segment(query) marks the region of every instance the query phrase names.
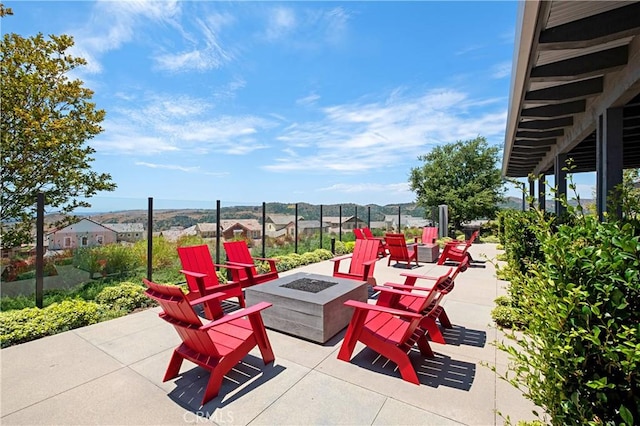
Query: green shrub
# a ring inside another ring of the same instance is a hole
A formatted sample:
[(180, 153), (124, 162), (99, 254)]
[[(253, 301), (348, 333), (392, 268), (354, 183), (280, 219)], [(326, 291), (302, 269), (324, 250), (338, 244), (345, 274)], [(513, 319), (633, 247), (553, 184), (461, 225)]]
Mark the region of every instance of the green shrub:
[(320, 256), (314, 252), (305, 252), (307, 253), (303, 253), (301, 257), (302, 257), (303, 264), (306, 265), (320, 262), (322, 260)]
[(119, 244), (109, 244), (95, 249), (99, 254), (99, 258), (104, 259), (104, 273), (108, 275), (114, 274), (118, 274), (122, 275), (128, 272), (134, 271), (137, 268), (145, 266), (145, 263), (140, 261), (133, 250), (129, 247)]
[(317, 249), (315, 252), (318, 256), (320, 260), (321, 261), (328, 260), (334, 257), (330, 250), (326, 249)]
[[(532, 243), (524, 253), (537, 260), (524, 263), (511, 262), (511, 286), (518, 286), (518, 301), (525, 323), (521, 338), (516, 338), (519, 347), (500, 345), (502, 349), (509, 352), (516, 375), (509, 380), (537, 405), (544, 408), (553, 424), (637, 424), (640, 420), (640, 261), (640, 228), (635, 224), (618, 221), (600, 222), (596, 217), (582, 216), (579, 210), (563, 224), (557, 226), (540, 212), (536, 220), (531, 216), (526, 227), (537, 238), (537, 247)], [(512, 224), (507, 220), (504, 225), (507, 235)], [(523, 230), (522, 221), (516, 221)]]
[(344, 243), (345, 249), (345, 254), (352, 253), (353, 253), (355, 246), (355, 241), (349, 241)]
[(348, 251), (343, 241), (336, 240), (335, 243), (335, 254), (338, 255), (343, 255), (348, 253)]
[(518, 329), (522, 327), (520, 319), (520, 312), (516, 308), (512, 306), (507, 306), (501, 305), (495, 307), (491, 312), (491, 316), (495, 322), (497, 326), (502, 328), (513, 329)]
[(494, 300), (494, 304), (495, 302), (496, 306), (511, 306), (512, 304), (510, 299), (509, 296), (501, 295), (503, 296), (499, 296), (495, 299)]
[(95, 301), (106, 306), (111, 310), (130, 312), (136, 309), (154, 305), (151, 299), (146, 296), (144, 292), (145, 290), (143, 286), (129, 282), (124, 282), (119, 285), (115, 286), (106, 287), (96, 296)]
[(29, 308), (0, 313), (0, 346), (4, 348), (13, 345), (26, 342), (50, 335), (96, 323), (100, 320), (100, 312), (99, 305), (93, 302), (76, 299), (53, 304), (43, 309), (35, 308)]

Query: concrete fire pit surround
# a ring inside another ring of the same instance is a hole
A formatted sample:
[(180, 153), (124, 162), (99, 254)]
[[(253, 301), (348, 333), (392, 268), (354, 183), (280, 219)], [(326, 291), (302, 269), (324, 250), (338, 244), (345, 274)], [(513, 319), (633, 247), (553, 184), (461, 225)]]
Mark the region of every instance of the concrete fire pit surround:
[[(245, 297), (248, 307), (262, 301), (273, 303), (272, 307), (262, 311), (262, 317), (266, 327), (319, 343), (324, 343), (334, 336), (347, 326), (351, 318), (353, 312), (352, 308), (344, 306), (345, 300), (355, 300), (366, 302), (368, 297), (367, 283), (363, 281), (358, 281), (308, 273), (296, 273), (271, 281), (250, 287), (245, 290)], [(336, 284), (316, 293), (283, 287), (302, 278), (335, 283)]]

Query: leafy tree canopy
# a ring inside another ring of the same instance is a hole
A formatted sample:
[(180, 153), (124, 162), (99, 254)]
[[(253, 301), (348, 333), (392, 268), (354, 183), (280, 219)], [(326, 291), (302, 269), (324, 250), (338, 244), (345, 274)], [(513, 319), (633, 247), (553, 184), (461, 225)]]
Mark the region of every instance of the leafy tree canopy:
[(51, 35), (48, 41), (40, 34), (26, 39), (16, 34), (5, 34), (2, 38), (0, 88), (2, 110), (0, 126), (2, 159), (0, 175), (1, 188), (0, 201), (3, 229), (2, 246), (9, 247), (31, 241), (30, 234), (35, 216), (37, 192), (44, 192), (47, 207), (67, 213), (80, 206), (90, 206), (88, 202), (77, 199), (91, 197), (99, 191), (112, 191), (116, 187), (109, 174), (99, 174), (91, 170), (93, 149), (84, 143), (104, 130), (99, 125), (105, 117), (105, 111), (96, 109), (91, 100), (93, 92), (83, 86), (82, 80), (69, 80), (68, 73), (87, 62), (83, 59), (73, 57), (66, 52), (73, 44), (73, 37)]
[(409, 180), (411, 190), (415, 192), (417, 197), (416, 202), (428, 211), (432, 211), (442, 204), (448, 205), (449, 219), (455, 229), (460, 229), (461, 223), (481, 218), (493, 218), (498, 210), (498, 204), (503, 201), (504, 188), (500, 170), (497, 168), (499, 148), (489, 146), (485, 138), (480, 136), (475, 139), (437, 146), (428, 154), (419, 156), (418, 159), (424, 162), (422, 166), (411, 169)]

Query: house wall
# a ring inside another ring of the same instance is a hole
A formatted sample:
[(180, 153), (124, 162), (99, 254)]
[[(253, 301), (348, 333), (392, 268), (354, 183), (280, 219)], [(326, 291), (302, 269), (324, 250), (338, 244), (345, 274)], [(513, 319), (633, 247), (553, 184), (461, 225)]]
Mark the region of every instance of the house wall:
[(117, 241), (117, 233), (105, 229), (101, 231), (87, 231), (83, 232), (67, 231), (62, 230), (53, 233), (48, 236), (49, 248), (51, 250), (76, 249), (82, 247), (92, 247), (114, 243)]

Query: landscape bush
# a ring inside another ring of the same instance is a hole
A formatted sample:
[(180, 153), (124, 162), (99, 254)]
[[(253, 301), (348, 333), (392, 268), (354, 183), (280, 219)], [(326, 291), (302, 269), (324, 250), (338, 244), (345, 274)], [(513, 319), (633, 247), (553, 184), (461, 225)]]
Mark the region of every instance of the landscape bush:
[(4, 312), (0, 312), (0, 347), (5, 347), (33, 340), (99, 322), (101, 317), (100, 306), (96, 303), (78, 299), (55, 303), (43, 309), (35, 308), (29, 308)]
[(521, 333), (509, 335), (518, 345), (499, 344), (500, 348), (508, 352), (513, 363), (510, 371), (516, 375), (506, 378), (538, 406), (542, 407), (552, 424), (592, 424), (631, 425), (640, 422), (640, 230), (638, 223), (610, 218), (601, 223), (596, 217), (583, 215), (581, 209), (569, 210), (568, 217), (562, 219), (563, 224), (541, 212), (519, 212), (505, 215), (504, 237), (509, 263), (508, 275), (511, 300), (524, 323)]
[(145, 308), (154, 305), (153, 301), (144, 294), (145, 289), (141, 284), (137, 284), (130, 282), (124, 282), (116, 286), (105, 287), (101, 292), (97, 294), (95, 301), (106, 306), (110, 309), (127, 313), (134, 311), (136, 309)]

